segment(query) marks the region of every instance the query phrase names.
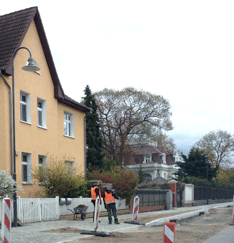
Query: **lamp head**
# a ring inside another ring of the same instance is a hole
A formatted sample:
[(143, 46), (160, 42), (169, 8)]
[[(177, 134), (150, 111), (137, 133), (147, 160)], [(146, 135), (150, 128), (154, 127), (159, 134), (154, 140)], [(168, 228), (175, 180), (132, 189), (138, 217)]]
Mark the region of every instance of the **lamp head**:
[(25, 71), (29, 71), (33, 72), (35, 71), (39, 71), (40, 69), (37, 64), (35, 60), (31, 57), (30, 56), (27, 62), (26, 66), (24, 66), (21, 68)]

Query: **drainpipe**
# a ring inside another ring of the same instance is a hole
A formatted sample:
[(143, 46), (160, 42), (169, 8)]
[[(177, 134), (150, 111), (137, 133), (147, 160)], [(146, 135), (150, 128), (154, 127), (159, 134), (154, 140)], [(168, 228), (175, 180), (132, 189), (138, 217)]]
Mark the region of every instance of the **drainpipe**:
[(84, 121), (84, 148), (85, 162), (85, 180), (87, 176), (87, 159), (86, 158), (87, 154), (87, 150), (86, 146), (87, 148), (86, 141), (86, 116), (85, 114)]
[(9, 109), (10, 115), (10, 139), (11, 155), (11, 175), (13, 175), (13, 153), (14, 155), (13, 147), (12, 138), (13, 140), (12, 127), (12, 102), (11, 95), (12, 97), (11, 87), (4, 77), (2, 73), (2, 70), (0, 70), (0, 75), (5, 82), (9, 89), (9, 97), (10, 111)]

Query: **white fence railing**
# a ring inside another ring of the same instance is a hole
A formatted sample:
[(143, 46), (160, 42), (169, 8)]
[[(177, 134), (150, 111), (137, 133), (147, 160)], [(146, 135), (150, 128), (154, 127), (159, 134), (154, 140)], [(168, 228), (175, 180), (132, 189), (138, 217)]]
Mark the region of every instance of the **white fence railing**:
[[(53, 198), (23, 198), (17, 197), (17, 218), (23, 223), (27, 223), (43, 221), (50, 220), (58, 220), (60, 216), (65, 215), (70, 215), (73, 213), (69, 209), (73, 210), (76, 206), (83, 204), (88, 207), (86, 213), (90, 213), (94, 211), (93, 205), (91, 202), (91, 198), (71, 198), (71, 204), (69, 205), (63, 204), (65, 205), (59, 205), (59, 197)], [(126, 205), (126, 199), (116, 200), (116, 206), (117, 210), (128, 209)], [(13, 207), (13, 201), (11, 201), (11, 207), (12, 209), (11, 213), (12, 221), (14, 216)], [(2, 215), (2, 201), (0, 201), (0, 215)], [(102, 202), (101, 206), (100, 211), (106, 211)]]

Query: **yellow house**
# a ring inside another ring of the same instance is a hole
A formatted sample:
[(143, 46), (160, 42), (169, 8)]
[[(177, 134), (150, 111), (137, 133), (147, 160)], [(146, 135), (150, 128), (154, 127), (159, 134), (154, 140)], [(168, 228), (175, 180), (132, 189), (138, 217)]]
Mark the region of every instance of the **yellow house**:
[[(85, 115), (90, 109), (66, 96), (63, 90), (59, 80), (45, 33), (37, 6), (1, 16), (0, 17), (0, 120), (0, 170), (4, 170), (8, 169), (9, 173), (13, 174), (15, 169), (17, 183), (24, 188), (24, 193), (18, 191), (18, 195), (22, 197), (32, 197), (33, 186), (32, 183), (32, 173), (33, 169), (49, 162), (51, 158), (65, 159), (65, 163), (76, 166), (81, 174), (85, 175)], [(19, 47), (25, 47), (30, 50), (40, 69), (38, 72), (26, 72), (22, 69), (29, 57), (29, 50)], [(14, 96), (15, 106), (14, 113), (9, 109), (13, 106), (11, 97), (12, 93), (12, 73), (14, 73)], [(15, 119), (10, 115), (15, 113)], [(14, 64), (14, 71), (12, 71), (12, 64)], [(12, 59), (15, 52), (15, 60)], [(14, 143), (14, 133), (15, 135), (15, 146)]]

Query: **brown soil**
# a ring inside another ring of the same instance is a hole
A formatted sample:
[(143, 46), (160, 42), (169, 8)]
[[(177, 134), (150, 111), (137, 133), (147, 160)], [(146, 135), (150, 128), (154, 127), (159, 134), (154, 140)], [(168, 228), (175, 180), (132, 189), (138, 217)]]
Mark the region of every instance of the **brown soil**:
[(79, 233), (83, 232), (83, 230), (79, 230), (79, 229), (69, 227), (65, 227), (65, 228), (54, 229), (45, 231), (41, 231), (41, 232), (46, 233)]
[[(181, 243), (185, 243), (192, 242), (200, 243), (214, 235), (229, 225), (230, 222), (232, 222), (232, 208), (218, 208), (213, 210), (210, 214), (206, 216), (204, 215), (196, 217), (179, 222), (176, 223), (175, 236), (175, 242)], [(72, 243), (81, 242), (93, 242), (97, 243), (100, 242), (104, 243), (106, 242), (110, 243), (115, 242), (120, 242), (122, 241), (126, 243), (138, 242), (157, 243), (163, 243), (163, 226), (153, 227), (137, 226), (130, 229), (124, 230), (117, 232), (111, 233), (110, 237), (94, 237), (80, 238), (76, 240), (72, 241)], [(139, 217), (138, 221), (146, 223), (159, 218), (166, 217), (179, 214), (177, 213), (169, 214), (165, 214), (161, 214), (156, 216), (148, 217)], [(61, 229), (46, 231), (48, 232), (52, 232), (75, 233), (73, 232), (81, 233), (82, 231), (68, 227)]]

